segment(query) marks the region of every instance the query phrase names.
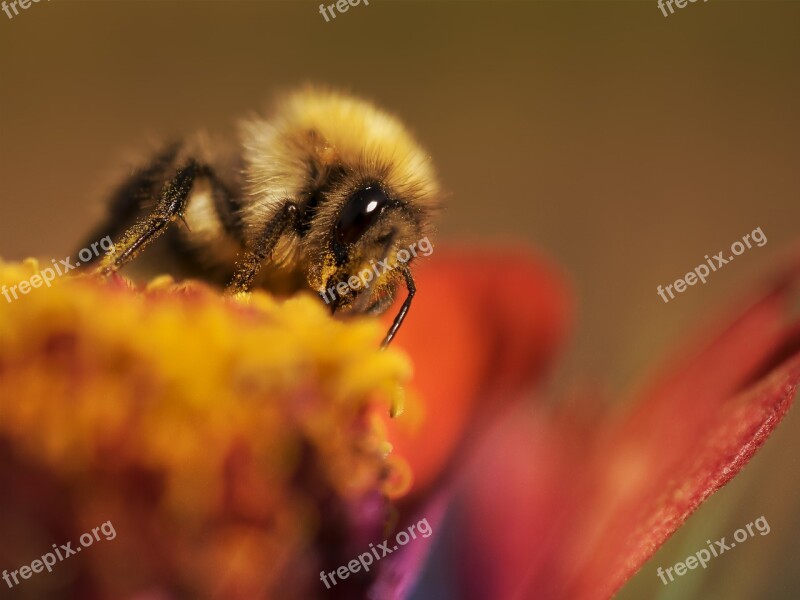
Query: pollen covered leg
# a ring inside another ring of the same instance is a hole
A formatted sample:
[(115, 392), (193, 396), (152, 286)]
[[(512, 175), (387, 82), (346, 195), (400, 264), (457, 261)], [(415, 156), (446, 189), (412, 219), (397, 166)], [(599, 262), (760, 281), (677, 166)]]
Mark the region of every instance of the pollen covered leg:
[(241, 259), (237, 261), (234, 274), (226, 289), (226, 293), (233, 294), (250, 291), (255, 278), (263, 264), (271, 254), (282, 234), (296, 224), (298, 212), (296, 205), (291, 202), (287, 202), (270, 222), (269, 221), (255, 243), (255, 247), (245, 253)]
[(105, 276), (114, 273), (125, 264), (137, 256), (146, 246), (162, 235), (168, 226), (178, 218), (182, 219), (193, 184), (201, 167), (194, 161), (189, 161), (186, 166), (178, 170), (174, 177), (164, 185), (160, 198), (150, 214), (133, 225), (124, 233), (119, 243), (115, 245), (117, 251), (109, 256), (100, 267), (100, 274)]
[[(114, 240), (118, 239), (135, 223), (143, 216), (152, 212), (153, 204), (168, 177), (168, 173), (174, 173), (177, 166), (175, 162), (180, 149), (179, 144), (173, 144), (163, 149), (150, 160), (146, 166), (136, 169), (121, 182), (108, 199), (106, 216), (102, 223), (98, 224), (84, 240), (80, 248), (88, 247), (92, 242), (108, 236)], [(101, 259), (97, 256), (83, 262), (81, 266), (89, 265)]]

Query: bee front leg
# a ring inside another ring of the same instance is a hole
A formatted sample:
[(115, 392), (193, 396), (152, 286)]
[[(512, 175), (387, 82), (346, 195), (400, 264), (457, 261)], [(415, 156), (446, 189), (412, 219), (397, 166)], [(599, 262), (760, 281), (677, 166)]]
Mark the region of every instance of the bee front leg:
[(234, 275), (226, 288), (226, 294), (235, 294), (249, 291), (252, 287), (253, 282), (263, 264), (270, 256), (282, 234), (296, 223), (298, 211), (296, 205), (291, 202), (287, 202), (267, 225), (259, 236), (253, 248), (245, 253), (243, 257), (236, 264)]
[(416, 292), (416, 288), (408, 266), (403, 265), (402, 270), (408, 291), (407, 296), (393, 322), (388, 332), (381, 345), (382, 348), (385, 348), (391, 343), (404, 320), (409, 310), (414, 296)]
[(165, 184), (160, 198), (152, 212), (129, 228), (115, 247), (115, 252), (109, 255), (99, 269), (100, 275), (107, 276), (115, 272), (128, 262), (137, 256), (145, 247), (165, 232), (167, 227), (178, 218), (182, 219), (193, 184), (201, 167), (194, 161), (190, 161), (186, 166), (178, 170), (174, 177)]

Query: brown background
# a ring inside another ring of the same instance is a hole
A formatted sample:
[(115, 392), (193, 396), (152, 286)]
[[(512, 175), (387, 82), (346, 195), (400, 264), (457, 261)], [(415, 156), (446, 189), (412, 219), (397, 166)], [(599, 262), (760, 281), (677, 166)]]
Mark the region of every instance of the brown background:
[[(664, 19), (654, 0), (619, 2), (408, 2), (372, 0), (326, 24), (315, 2), (79, 2), (42, 0), (10, 21), (0, 12), (0, 256), (63, 258), (90, 227), (111, 173), (152, 135), (185, 133), (200, 128), (229, 133), (236, 117), (264, 106), (275, 92), (308, 81), (326, 83), (364, 95), (403, 116), (433, 155), (450, 198), (439, 239), (524, 240), (541, 248), (561, 263), (573, 280), (580, 310), (576, 339), (559, 377), (561, 389), (603, 382), (613, 399), (694, 324), (752, 286), (754, 278), (797, 239), (800, 216), (800, 3), (699, 1)], [(739, 479), (709, 501), (639, 574), (622, 598), (795, 598), (799, 589), (800, 411), (796, 410)], [(654, 573), (763, 514), (773, 529), (664, 589)], [(769, 240), (667, 305), (655, 294), (656, 285), (670, 283), (760, 225)]]

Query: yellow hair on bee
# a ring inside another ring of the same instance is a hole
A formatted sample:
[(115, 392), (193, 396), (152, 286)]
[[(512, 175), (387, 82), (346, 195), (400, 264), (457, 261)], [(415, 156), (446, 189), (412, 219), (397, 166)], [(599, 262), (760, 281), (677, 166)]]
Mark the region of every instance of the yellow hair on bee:
[(285, 200), (296, 198), (305, 190), (322, 181), (331, 169), (338, 166), (345, 170), (352, 184), (330, 195), (333, 201), (321, 206), (317, 215), (322, 226), (333, 227), (334, 220), (347, 196), (360, 181), (379, 180), (393, 193), (421, 211), (432, 212), (438, 207), (439, 189), (430, 159), (399, 120), (368, 102), (339, 92), (310, 87), (286, 96), (270, 119), (251, 118), (241, 124), (245, 160), (247, 165), (249, 194), (255, 199), (248, 207), (245, 216), (246, 224), (254, 228), (272, 218)]

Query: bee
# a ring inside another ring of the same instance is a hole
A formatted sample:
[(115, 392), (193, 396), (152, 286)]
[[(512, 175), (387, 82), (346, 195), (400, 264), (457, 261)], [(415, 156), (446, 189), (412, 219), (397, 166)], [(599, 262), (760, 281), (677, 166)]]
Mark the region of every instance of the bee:
[(390, 269), (372, 269), (376, 263), (396, 257), (398, 252), (428, 236), (441, 196), (430, 159), (398, 119), (364, 100), (330, 90), (307, 87), (283, 98), (270, 118), (252, 117), (240, 121), (237, 145), (232, 151), (222, 151), (203, 134), (164, 146), (149, 162), (128, 176), (111, 196), (106, 217), (92, 235), (95, 240), (107, 235), (118, 241), (97, 268), (98, 275), (109, 276), (137, 257), (152, 243), (152, 261), (162, 271), (179, 273), (226, 286), (226, 293), (238, 294), (260, 286), (283, 294), (310, 288), (328, 301), (326, 292), (368, 268), (377, 274), (370, 286), (336, 295), (330, 305), (333, 313), (382, 314), (392, 305), (403, 283), (407, 295), (381, 345), (389, 345), (409, 311), (416, 289), (409, 266), (414, 257), (404, 262), (392, 260)]

